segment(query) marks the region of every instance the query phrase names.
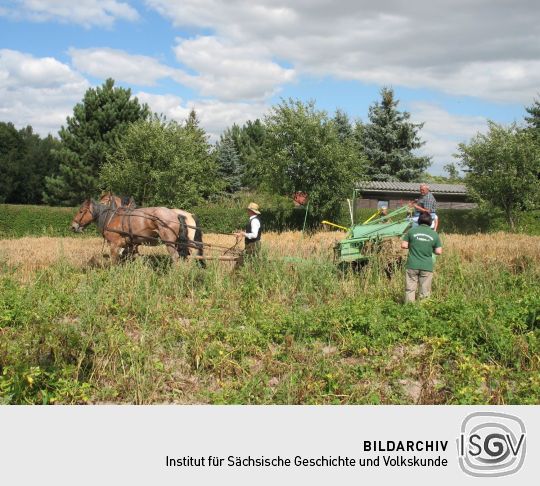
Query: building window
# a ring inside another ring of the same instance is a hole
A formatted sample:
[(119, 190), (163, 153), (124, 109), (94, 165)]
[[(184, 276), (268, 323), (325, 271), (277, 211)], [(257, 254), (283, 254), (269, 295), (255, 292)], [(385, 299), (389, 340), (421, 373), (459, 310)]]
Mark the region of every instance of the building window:
[(383, 207), (389, 208), (389, 201), (387, 200), (378, 200), (377, 207), (377, 209), (381, 209)]

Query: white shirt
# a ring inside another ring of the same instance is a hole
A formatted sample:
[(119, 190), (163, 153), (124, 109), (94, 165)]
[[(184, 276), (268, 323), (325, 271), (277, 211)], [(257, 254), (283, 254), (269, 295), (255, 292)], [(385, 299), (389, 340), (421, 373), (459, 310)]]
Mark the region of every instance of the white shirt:
[(250, 233), (246, 233), (245, 236), (248, 239), (256, 239), (260, 228), (260, 221), (257, 216), (258, 215), (254, 215), (250, 217), (251, 227), (251, 231)]

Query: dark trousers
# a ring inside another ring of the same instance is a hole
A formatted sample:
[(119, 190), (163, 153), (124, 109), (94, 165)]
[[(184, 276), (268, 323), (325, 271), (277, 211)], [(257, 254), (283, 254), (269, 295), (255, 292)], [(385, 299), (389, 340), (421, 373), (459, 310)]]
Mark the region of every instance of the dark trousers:
[(238, 261), (237, 259), (236, 267), (242, 266), (245, 262), (258, 257), (260, 254), (261, 248), (261, 244), (260, 240), (250, 243), (246, 243), (245, 248), (243, 254), (239, 256)]

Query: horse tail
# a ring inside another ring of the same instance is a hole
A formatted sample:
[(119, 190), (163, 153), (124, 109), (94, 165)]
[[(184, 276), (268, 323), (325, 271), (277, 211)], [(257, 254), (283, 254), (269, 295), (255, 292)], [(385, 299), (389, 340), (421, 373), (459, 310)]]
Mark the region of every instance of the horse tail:
[[(197, 254), (202, 257), (204, 248), (203, 244), (202, 235), (202, 231), (199, 225), (198, 219), (194, 216), (193, 217), (195, 224), (195, 228), (194, 241), (195, 245), (197, 248)], [(200, 258), (199, 263), (202, 268), (206, 268), (206, 264), (204, 260)]]
[(177, 249), (179, 256), (185, 259), (189, 256), (190, 252), (189, 251), (189, 245), (188, 230), (186, 218), (184, 215), (178, 214), (178, 218), (180, 225), (177, 240)]

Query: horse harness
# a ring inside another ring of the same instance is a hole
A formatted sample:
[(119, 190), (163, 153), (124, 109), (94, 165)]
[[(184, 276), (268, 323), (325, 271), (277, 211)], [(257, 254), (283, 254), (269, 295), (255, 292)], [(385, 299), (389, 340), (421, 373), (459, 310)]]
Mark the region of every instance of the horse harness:
[[(93, 218), (98, 220), (97, 224), (104, 238), (105, 231), (119, 234), (130, 239), (128, 243), (133, 244), (134, 237), (157, 243), (161, 242), (167, 245), (178, 245), (179, 241), (166, 241), (158, 237), (148, 236), (144, 236), (133, 233), (131, 217), (140, 217), (151, 220), (156, 221), (172, 230), (176, 233), (167, 222), (156, 216), (145, 214), (133, 214), (135, 210), (142, 208), (116, 207), (107, 207), (103, 209), (94, 206), (92, 213)], [(186, 248), (200, 249), (201, 246), (208, 247), (220, 248), (225, 250), (224, 255), (241, 253), (242, 251), (237, 248), (240, 240), (238, 237), (232, 247), (226, 247), (221, 245), (198, 242), (192, 242), (188, 239), (180, 244)], [(185, 217), (178, 218), (180, 224), (179, 231), (179, 235), (183, 234), (185, 236), (189, 228), (197, 230), (197, 226), (190, 225), (185, 221)], [(121, 226), (122, 230), (118, 230), (108, 227), (113, 218), (118, 215), (118, 209), (122, 209), (121, 220)], [(217, 234), (231, 235), (231, 234), (215, 232)], [(103, 224), (100, 219), (104, 213)], [(123, 231), (126, 226), (127, 221), (127, 231)]]

